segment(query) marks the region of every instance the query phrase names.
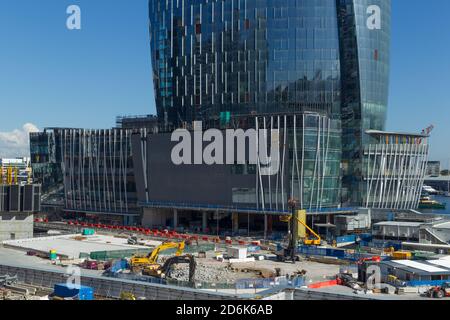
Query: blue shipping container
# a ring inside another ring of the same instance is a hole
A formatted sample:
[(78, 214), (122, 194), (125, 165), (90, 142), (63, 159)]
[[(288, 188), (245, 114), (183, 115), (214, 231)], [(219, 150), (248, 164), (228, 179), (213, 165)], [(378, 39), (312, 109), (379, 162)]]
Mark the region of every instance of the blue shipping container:
[(338, 237), (337, 236), (336, 241), (338, 244), (343, 243), (351, 243), (356, 241), (356, 236), (354, 235), (346, 235), (348, 236), (344, 236)]

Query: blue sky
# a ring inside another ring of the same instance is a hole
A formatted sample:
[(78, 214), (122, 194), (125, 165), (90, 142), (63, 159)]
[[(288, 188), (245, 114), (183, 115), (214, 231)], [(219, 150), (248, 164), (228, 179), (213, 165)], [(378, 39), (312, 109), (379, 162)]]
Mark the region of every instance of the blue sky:
[[(23, 133), (35, 127), (24, 124), (31, 123), (41, 129), (47, 126), (60, 126), (94, 128), (107, 128), (113, 126), (116, 115), (146, 114), (155, 112), (151, 72), (150, 52), (148, 36), (148, 17), (147, 0), (0, 0), (0, 111), (0, 140), (5, 137), (23, 137)], [(388, 129), (392, 130), (417, 132), (433, 123), (436, 128), (433, 133), (431, 158), (447, 162), (450, 157), (450, 21), (447, 16), (450, 11), (450, 0), (393, 0), (393, 23), (390, 96), (388, 119)], [(82, 10), (82, 31), (69, 31), (66, 27), (66, 8), (71, 4), (78, 4)], [(5, 146), (0, 143), (0, 152), (6, 153)]]

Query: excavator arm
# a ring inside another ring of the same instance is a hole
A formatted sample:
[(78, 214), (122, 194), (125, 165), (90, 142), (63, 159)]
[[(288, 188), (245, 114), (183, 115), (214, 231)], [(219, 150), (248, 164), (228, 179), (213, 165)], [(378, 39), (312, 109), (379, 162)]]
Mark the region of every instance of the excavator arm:
[(178, 243), (172, 242), (167, 242), (162, 244), (156, 248), (149, 254), (148, 258), (150, 263), (156, 263), (158, 259), (160, 253), (166, 250), (177, 248), (176, 256), (180, 256), (183, 252), (185, 247), (185, 243), (183, 242)]
[(168, 259), (161, 268), (162, 272), (166, 277), (170, 276), (170, 275), (172, 268), (175, 264), (179, 264), (184, 263), (189, 264), (189, 283), (193, 283), (195, 278), (196, 264), (195, 258), (191, 255), (186, 255), (184, 256), (176, 256)]
[(144, 266), (157, 265), (157, 261), (160, 253), (166, 250), (177, 248), (176, 256), (180, 256), (183, 252), (185, 247), (185, 243), (183, 242), (178, 243), (174, 242), (167, 242), (162, 244), (157, 247), (151, 252), (146, 256), (132, 256), (130, 263), (132, 267), (140, 267)]

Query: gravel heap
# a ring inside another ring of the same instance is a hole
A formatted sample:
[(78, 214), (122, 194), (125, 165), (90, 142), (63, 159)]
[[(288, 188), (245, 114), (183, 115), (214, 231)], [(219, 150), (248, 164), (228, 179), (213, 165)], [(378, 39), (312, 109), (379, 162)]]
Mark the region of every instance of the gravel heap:
[[(195, 281), (202, 282), (217, 283), (221, 283), (234, 282), (236, 279), (236, 273), (230, 270), (229, 270), (227, 266), (209, 266), (197, 264), (195, 275)], [(189, 266), (186, 264), (181, 264), (173, 267), (170, 278), (175, 279), (181, 281), (188, 281), (189, 273)]]

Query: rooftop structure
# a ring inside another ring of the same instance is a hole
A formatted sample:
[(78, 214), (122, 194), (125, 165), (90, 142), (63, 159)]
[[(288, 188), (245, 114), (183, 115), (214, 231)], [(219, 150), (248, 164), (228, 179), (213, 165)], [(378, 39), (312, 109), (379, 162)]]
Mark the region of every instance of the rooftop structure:
[(402, 260), (384, 261), (380, 263), (381, 271), (385, 281), (388, 275), (392, 275), (403, 281), (427, 281), (450, 280), (450, 262), (449, 257), (437, 260), (418, 261)]

